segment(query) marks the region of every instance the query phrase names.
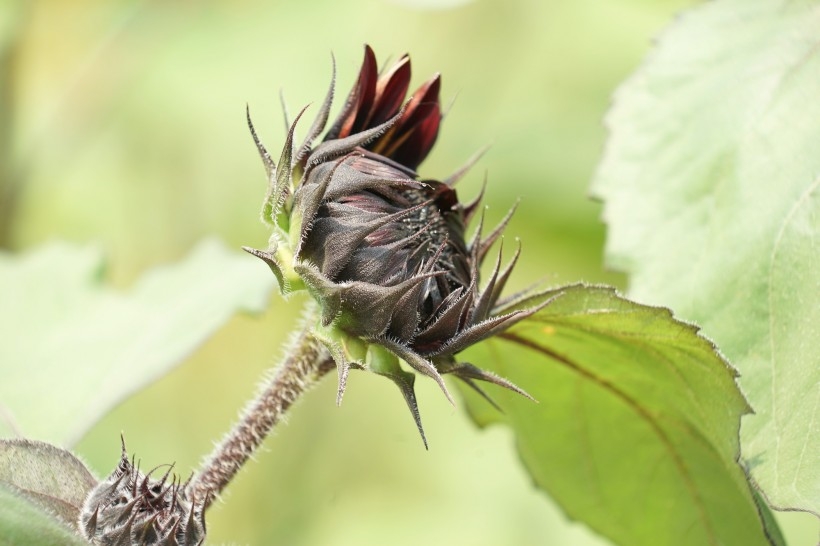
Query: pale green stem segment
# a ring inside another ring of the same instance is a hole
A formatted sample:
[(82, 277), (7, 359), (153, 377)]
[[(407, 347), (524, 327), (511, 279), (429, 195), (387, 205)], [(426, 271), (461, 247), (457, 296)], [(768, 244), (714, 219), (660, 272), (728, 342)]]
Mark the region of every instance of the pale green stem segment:
[(269, 433), (298, 398), (312, 387), (324, 375), (336, 367), (325, 347), (311, 334), (312, 326), (316, 324), (316, 307), (312, 305), (288, 350), (284, 360), (263, 383), (259, 393), (247, 406), (241, 418), (214, 450), (191, 480), (186, 489), (189, 498), (206, 499), (206, 508), (219, 495), (263, 442)]

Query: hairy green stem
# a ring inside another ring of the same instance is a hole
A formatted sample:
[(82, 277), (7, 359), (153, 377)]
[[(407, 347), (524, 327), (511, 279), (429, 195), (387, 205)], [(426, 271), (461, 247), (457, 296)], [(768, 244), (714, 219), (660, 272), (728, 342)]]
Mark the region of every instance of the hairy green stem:
[(206, 460), (187, 487), (188, 495), (198, 499), (206, 498), (206, 508), (231, 481), (245, 463), (260, 446), (269, 433), (298, 398), (308, 390), (323, 376), (335, 367), (334, 362), (322, 344), (312, 336), (311, 330), (316, 318), (309, 313), (302, 328), (296, 335), (287, 352), (284, 360), (269, 378), (264, 382), (258, 395), (249, 403), (240, 419)]

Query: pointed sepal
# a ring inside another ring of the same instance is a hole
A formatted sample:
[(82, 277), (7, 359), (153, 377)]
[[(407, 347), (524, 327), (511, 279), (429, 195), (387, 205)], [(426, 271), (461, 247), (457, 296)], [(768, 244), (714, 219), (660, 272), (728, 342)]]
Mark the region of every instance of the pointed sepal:
[(273, 273), (278, 283), (279, 288), (282, 295), (287, 295), (291, 289), (290, 284), (284, 273), (281, 265), (275, 253), (268, 251), (264, 251), (245, 246), (243, 246), (242, 249), (252, 255), (255, 256), (265, 262)]
[[(533, 401), (538, 402), (530, 394), (510, 381), (491, 372), (479, 368), (468, 362), (457, 362), (451, 358), (436, 361), (436, 366), (442, 374), (450, 374), (462, 380), (472, 387), (478, 390), (476, 385), (471, 381), (476, 380), (491, 383), (516, 393)], [(480, 394), (489, 399), (485, 394), (479, 390)]]
[(412, 289), (429, 278), (444, 275), (442, 271), (422, 273), (392, 286), (385, 286), (359, 281), (336, 283), (323, 274), (316, 266), (306, 262), (300, 262), (295, 265), (294, 269), (304, 281), (308, 289), (321, 306), (321, 322), (324, 327), (332, 323), (354, 335), (360, 335), (368, 339), (380, 338), (389, 327), (397, 304)]
[(338, 374), (337, 405), (341, 405), (346, 388), (350, 369), (363, 369), (367, 351), (367, 345), (358, 337), (348, 335), (343, 331), (332, 326), (316, 326), (310, 334), (325, 347), (330, 354), (336, 365)]
[(355, 147), (363, 146), (382, 135), (400, 119), (402, 112), (399, 113), (382, 124), (338, 140), (332, 140), (326, 141), (319, 145), (308, 158), (307, 163), (308, 168), (342, 155), (352, 151)]
[(432, 363), (408, 347), (389, 338), (382, 338), (375, 341), (404, 361), (413, 368), (423, 374), (435, 380), (446, 397), (451, 404), (455, 405), (454, 399), (447, 388), (441, 375)]
[(367, 355), (367, 367), (370, 371), (390, 379), (400, 390), (410, 411), (426, 449), (428, 449), (428, 444), (422, 424), (414, 389), (415, 375), (409, 372), (402, 370), (396, 355), (382, 346), (375, 344), (370, 344)]
[(310, 153), (313, 142), (324, 129), (329, 117), (330, 110), (334, 97), (336, 77), (336, 63), (335, 58), (331, 53), (332, 65), (332, 71), (331, 82), (328, 91), (316, 117), (307, 134), (303, 142), (299, 148), (294, 159), (294, 163), (298, 164)]
[[(262, 210), (262, 217), (263, 221), (287, 231), (288, 225), (287, 211), (282, 211), (287, 198), (292, 191), (293, 183), (292, 179), (294, 148), (293, 140), (296, 126), (307, 108), (307, 105), (299, 113), (289, 128), (285, 144), (281, 153), (279, 162), (275, 169), (268, 173), (269, 182)], [(258, 141), (251, 125), (253, 140)], [(270, 167), (266, 161), (266, 168)]]

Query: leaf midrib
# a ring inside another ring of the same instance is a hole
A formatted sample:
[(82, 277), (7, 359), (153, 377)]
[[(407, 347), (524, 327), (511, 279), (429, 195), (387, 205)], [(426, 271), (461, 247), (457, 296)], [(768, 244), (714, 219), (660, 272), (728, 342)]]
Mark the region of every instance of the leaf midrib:
[(719, 542), (707, 514), (706, 508), (690, 473), (669, 437), (659, 424), (639, 402), (607, 380), (597, 376), (585, 369), (569, 358), (539, 344), (510, 332), (504, 332), (498, 337), (519, 344), (524, 347), (542, 354), (562, 364), (576, 373), (598, 385), (618, 398), (634, 411), (640, 418), (648, 424), (658, 437), (664, 447), (669, 453), (674, 464), (678, 469), (687, 490), (692, 498), (702, 524), (711, 545), (718, 546)]

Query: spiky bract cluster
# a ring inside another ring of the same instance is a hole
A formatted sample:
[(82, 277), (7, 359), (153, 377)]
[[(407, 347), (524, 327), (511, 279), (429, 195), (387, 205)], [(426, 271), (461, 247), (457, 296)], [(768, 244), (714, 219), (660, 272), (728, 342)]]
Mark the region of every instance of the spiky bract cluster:
[(334, 91), (333, 83), (303, 144), (294, 148), (294, 131), (304, 108), (291, 126), (277, 167), (248, 120), (251, 132), (268, 173), (269, 185), (262, 218), (274, 226), (268, 250), (245, 249), (267, 262), (284, 291), (305, 287), (321, 305), (321, 320), (314, 333), (334, 356), (339, 372), (339, 402), (351, 367), (368, 369), (391, 378), (400, 388), (421, 431), (413, 384), (414, 376), (400, 369), (399, 358), (419, 372), (436, 380), (450, 400), (441, 375), (451, 373), (477, 389), (473, 380), (484, 380), (526, 394), (507, 381), (454, 358), (459, 351), (506, 328), (538, 310), (519, 306), (522, 294), (502, 300), (500, 296), (519, 254), (502, 270), (500, 249), (487, 284), (479, 288), (479, 269), (492, 244), (499, 238), (510, 216), (484, 238), (481, 222), (469, 242), (465, 240), (465, 226), (479, 209), (480, 197), (466, 206), (458, 201), (454, 185), (467, 168), (443, 181), (420, 179), (415, 170), (436, 141), (441, 115), (438, 74), (426, 83), (402, 106), (410, 82), (410, 61), (406, 55), (380, 76), (372, 50), (366, 46), (365, 59), (357, 81), (340, 114), (318, 146), (312, 145), (327, 123)]
[(207, 499), (190, 499), (184, 487), (171, 472), (170, 466), (159, 479), (152, 479), (150, 475), (158, 469), (144, 475), (129, 457), (123, 444), (122, 456), (115, 470), (91, 491), (85, 501), (80, 516), (79, 527), (91, 544), (107, 546), (198, 546), (204, 543), (206, 532), (204, 517), (204, 508)]

